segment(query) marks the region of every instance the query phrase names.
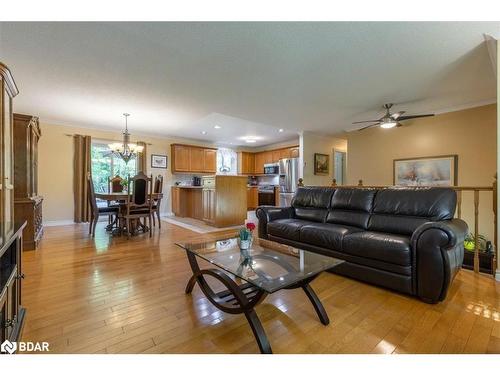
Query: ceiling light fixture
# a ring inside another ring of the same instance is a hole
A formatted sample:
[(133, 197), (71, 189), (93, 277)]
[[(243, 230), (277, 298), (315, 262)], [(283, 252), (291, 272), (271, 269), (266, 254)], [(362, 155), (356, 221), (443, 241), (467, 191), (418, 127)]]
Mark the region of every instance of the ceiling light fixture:
[(280, 133), (284, 132), (284, 130), (285, 129), (281, 128), (278, 130)]
[(123, 115), (125, 118), (125, 130), (123, 133), (123, 143), (114, 143), (107, 145), (112, 153), (122, 158), (126, 164), (139, 153), (143, 151), (144, 147), (130, 142), (130, 134), (128, 131), (128, 117), (131, 114), (125, 113)]
[(214, 129), (221, 129), (221, 126), (217, 125), (216, 126), (215, 124)]
[(255, 140), (257, 139), (249, 138), (244, 141), (247, 143), (254, 143), (258, 142)]
[(397, 121), (391, 120), (393, 119), (385, 119), (380, 123), (380, 127), (385, 129), (389, 129), (394, 127), (398, 124)]
[(207, 133), (207, 131), (201, 131), (201, 134), (206, 135)]

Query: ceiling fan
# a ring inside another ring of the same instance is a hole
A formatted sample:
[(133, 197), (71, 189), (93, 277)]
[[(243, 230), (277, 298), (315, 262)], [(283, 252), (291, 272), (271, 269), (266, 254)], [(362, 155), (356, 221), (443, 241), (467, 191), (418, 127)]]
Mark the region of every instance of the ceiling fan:
[(388, 103), (383, 105), (386, 111), (383, 117), (377, 120), (373, 120), (353, 122), (352, 124), (373, 123), (358, 130), (359, 131), (364, 130), (375, 126), (379, 126), (383, 128), (389, 128), (398, 127), (402, 126), (401, 121), (418, 118), (434, 116), (434, 114), (430, 114), (412, 115), (402, 116), (406, 111), (401, 111), (391, 114), (390, 110), (393, 105), (392, 103)]

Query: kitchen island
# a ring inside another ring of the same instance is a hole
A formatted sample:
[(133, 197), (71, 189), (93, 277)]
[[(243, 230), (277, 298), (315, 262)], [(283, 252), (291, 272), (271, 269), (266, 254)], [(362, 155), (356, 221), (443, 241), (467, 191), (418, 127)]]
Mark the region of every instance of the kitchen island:
[(223, 227), (239, 225), (243, 225), (247, 216), (247, 176), (214, 175), (202, 177), (202, 186), (172, 186), (172, 210), (175, 215), (179, 217), (189, 217), (200, 220), (203, 220), (206, 224), (218, 227)]

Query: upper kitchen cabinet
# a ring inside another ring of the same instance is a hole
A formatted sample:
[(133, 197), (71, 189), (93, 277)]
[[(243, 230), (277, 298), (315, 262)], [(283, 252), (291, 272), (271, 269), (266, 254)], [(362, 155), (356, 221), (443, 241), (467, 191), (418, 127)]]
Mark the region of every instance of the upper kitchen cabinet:
[(254, 153), (246, 152), (241, 152), (239, 153), (238, 162), (239, 174), (246, 174), (251, 175), (255, 173), (255, 155)]
[(211, 148), (179, 144), (171, 144), (172, 172), (175, 173), (215, 173), (216, 169), (216, 157), (217, 149)]

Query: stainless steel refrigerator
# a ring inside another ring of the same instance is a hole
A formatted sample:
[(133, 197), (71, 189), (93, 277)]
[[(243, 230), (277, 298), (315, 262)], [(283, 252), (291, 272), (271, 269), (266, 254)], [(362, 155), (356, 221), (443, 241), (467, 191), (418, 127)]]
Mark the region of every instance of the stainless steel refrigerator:
[(298, 178), (299, 158), (291, 158), (289, 159), (282, 159), (279, 161), (280, 187), (280, 201), (279, 203), (280, 207), (286, 207), (290, 206), (294, 194), (297, 188)]

